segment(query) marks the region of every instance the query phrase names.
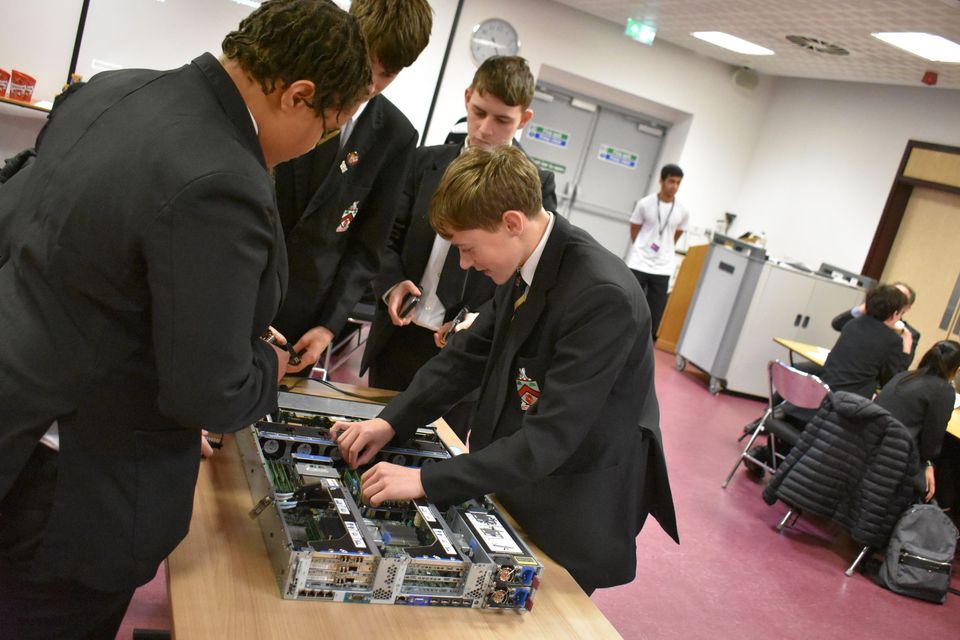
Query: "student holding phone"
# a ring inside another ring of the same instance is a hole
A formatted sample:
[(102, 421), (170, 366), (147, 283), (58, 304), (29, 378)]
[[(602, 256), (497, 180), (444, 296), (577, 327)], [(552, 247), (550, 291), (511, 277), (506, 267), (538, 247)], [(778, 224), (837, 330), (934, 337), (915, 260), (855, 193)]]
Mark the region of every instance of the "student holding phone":
[[(464, 142), (418, 148), (397, 211), (397, 216), (386, 248), (381, 255), (381, 269), (372, 286), (380, 300), (361, 364), (361, 374), (369, 368), (370, 386), (400, 391), (406, 389), (418, 369), (438, 352), (455, 327), (453, 318), (465, 308), (476, 309), (493, 295), (494, 286), (478, 271), (460, 269), (458, 250), (433, 231), (428, 222), (428, 207), (445, 169), (469, 147), (489, 148), (511, 144), (514, 134), (530, 120), (535, 81), (526, 61), (522, 57), (502, 56), (489, 59), (480, 66), (465, 93), (468, 135)], [(539, 171), (544, 207), (552, 211), (557, 205), (552, 172)]]

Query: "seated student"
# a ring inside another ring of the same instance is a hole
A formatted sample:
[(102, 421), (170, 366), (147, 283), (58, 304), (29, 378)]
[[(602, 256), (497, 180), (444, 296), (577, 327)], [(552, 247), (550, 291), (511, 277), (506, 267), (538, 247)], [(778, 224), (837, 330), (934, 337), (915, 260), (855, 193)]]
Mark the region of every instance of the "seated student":
[(909, 298), (895, 285), (879, 285), (867, 293), (865, 304), (865, 314), (846, 323), (841, 334), (827, 358), (821, 378), (834, 391), (848, 391), (869, 398), (896, 374), (908, 368), (913, 348), (913, 334), (909, 331), (896, 329)]
[(953, 410), (955, 399), (955, 392), (951, 381), (960, 367), (960, 342), (945, 340), (937, 343), (925, 353), (915, 371), (903, 372), (893, 377), (883, 388), (876, 399), (876, 403), (885, 408), (905, 426), (917, 444), (920, 457), (925, 466), (924, 479), (927, 490), (923, 500), (930, 501), (936, 490), (934, 462), (940, 454), (946, 428)]
[[(908, 330), (912, 335), (913, 341), (912, 349), (910, 355), (910, 362), (912, 362), (920, 339), (920, 335), (919, 331), (908, 323), (902, 316), (906, 315), (912, 307), (916, 299), (916, 293), (913, 288), (905, 283), (899, 282), (892, 284), (907, 296), (908, 301), (901, 312), (901, 319), (902, 327), (897, 327)], [(866, 304), (865, 302), (839, 314), (831, 322), (832, 328), (837, 331), (842, 331), (843, 327), (851, 320), (855, 318), (860, 317), (866, 313)]]
[(362, 475), (363, 498), (372, 504), (425, 497), (442, 506), (494, 492), (535, 543), (567, 569), (586, 592), (631, 581), (636, 571), (636, 537), (651, 512), (671, 537), (678, 541), (673, 506), (660, 440), (649, 312), (639, 285), (623, 262), (583, 231), (542, 207), (540, 179), (535, 165), (513, 146), (470, 148), (449, 165), (431, 202), (430, 224), (459, 250), (461, 268), (475, 268), (500, 286), (469, 329), (453, 335), (445, 348), (418, 371), (410, 385), (373, 420), (334, 424), (343, 458), (353, 467), (365, 464), (391, 439), (403, 440), (475, 389), (480, 393), (472, 424), (469, 453), (419, 469), (379, 463)]
[[(881, 285), (866, 293), (865, 314), (846, 323), (841, 334), (818, 375), (833, 391), (848, 391), (869, 398), (885, 383), (896, 374), (907, 369), (913, 344), (911, 332), (905, 330), (898, 333), (895, 327), (909, 298), (894, 285)], [(780, 405), (784, 419), (801, 429), (809, 422), (817, 410), (797, 408), (787, 402)], [(770, 459), (767, 443), (751, 448), (750, 454), (759, 459)], [(755, 476), (762, 477), (764, 470), (747, 459), (744, 466)], [(780, 453), (787, 453), (787, 447), (777, 448)]]

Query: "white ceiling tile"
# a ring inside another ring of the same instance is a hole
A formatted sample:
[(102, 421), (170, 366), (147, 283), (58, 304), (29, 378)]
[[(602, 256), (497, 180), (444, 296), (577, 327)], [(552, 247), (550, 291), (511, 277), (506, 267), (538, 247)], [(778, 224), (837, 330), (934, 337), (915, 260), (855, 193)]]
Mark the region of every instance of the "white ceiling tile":
[[(733, 65), (746, 65), (764, 74), (863, 82), (921, 86), (920, 78), (926, 70), (938, 71), (940, 77), (937, 87), (960, 89), (960, 64), (930, 62), (886, 44), (869, 35), (878, 31), (926, 31), (960, 42), (960, 0), (700, 0), (554, 0), (560, 3), (622, 25), (628, 17), (651, 20), (657, 27), (657, 38)], [(777, 55), (760, 57), (746, 56), (727, 51), (693, 38), (690, 32), (708, 30), (724, 31), (774, 50)], [(839, 46), (851, 52), (846, 56), (834, 56), (807, 50), (785, 40), (787, 35), (807, 36)]]

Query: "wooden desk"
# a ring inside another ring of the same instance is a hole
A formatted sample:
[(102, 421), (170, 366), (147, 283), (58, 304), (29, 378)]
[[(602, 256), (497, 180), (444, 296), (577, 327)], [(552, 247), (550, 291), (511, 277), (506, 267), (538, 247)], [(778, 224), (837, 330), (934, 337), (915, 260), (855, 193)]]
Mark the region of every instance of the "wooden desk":
[[(233, 437), (228, 435), (221, 450), (201, 464), (190, 532), (169, 558), (167, 565), (173, 636), (176, 640), (206, 640), (216, 638), (272, 640), (367, 638), (465, 639), (536, 638), (620, 638), (619, 634), (566, 572), (525, 538), (544, 567), (543, 582), (536, 595), (533, 610), (525, 614), (509, 611), (295, 601), (283, 600), (266, 551), (258, 523), (246, 515), (253, 505)], [(347, 398), (313, 381), (299, 383), (295, 391), (330, 397)], [(445, 441), (463, 447), (448, 426), (439, 421), (437, 430)], [(372, 393), (365, 388), (341, 384), (337, 386), (362, 395)], [(373, 389), (372, 395), (383, 396), (385, 392)]]
[[(823, 366), (827, 356), (829, 355), (830, 350), (825, 348), (780, 338), (774, 338), (775, 342), (787, 348), (790, 352), (790, 363), (793, 364), (793, 354), (796, 353), (813, 362), (818, 365)], [(960, 408), (953, 410), (952, 415), (947, 427), (947, 432), (955, 437), (960, 438)]]
[(775, 342), (785, 347), (789, 350), (790, 364), (793, 365), (793, 354), (796, 353), (816, 364), (823, 366), (831, 350), (825, 348), (801, 342), (780, 338), (773, 338)]

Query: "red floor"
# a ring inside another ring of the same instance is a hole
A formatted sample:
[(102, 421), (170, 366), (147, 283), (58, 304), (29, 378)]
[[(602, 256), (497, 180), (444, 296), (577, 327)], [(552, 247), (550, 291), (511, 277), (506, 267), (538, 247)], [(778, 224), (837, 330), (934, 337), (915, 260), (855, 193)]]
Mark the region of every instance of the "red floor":
[[(847, 537), (828, 524), (800, 520), (795, 529), (779, 535), (773, 528), (786, 510), (780, 505), (769, 507), (760, 499), (761, 487), (740, 471), (725, 492), (719, 487), (739, 451), (736, 439), (742, 425), (759, 416), (763, 406), (760, 402), (726, 395), (710, 396), (704, 381), (691, 370), (680, 373), (673, 368), (674, 356), (657, 351), (657, 390), (661, 405), (663, 432), (682, 544), (677, 547), (651, 519), (639, 537), (637, 579), (629, 585), (597, 591), (592, 599), (626, 639), (760, 639), (847, 640), (882, 638), (941, 640), (960, 636), (960, 596), (949, 595), (945, 605), (938, 606), (906, 598), (881, 589), (860, 574), (848, 578), (842, 573), (857, 552)], [(160, 576), (137, 592), (118, 637), (128, 640), (134, 627), (169, 628), (169, 608), (162, 568)], [(344, 382), (358, 382), (356, 374), (359, 359), (357, 355), (332, 378)], [(960, 584), (960, 575), (955, 568), (954, 586)]]

